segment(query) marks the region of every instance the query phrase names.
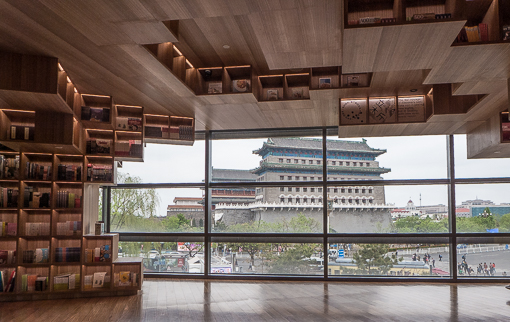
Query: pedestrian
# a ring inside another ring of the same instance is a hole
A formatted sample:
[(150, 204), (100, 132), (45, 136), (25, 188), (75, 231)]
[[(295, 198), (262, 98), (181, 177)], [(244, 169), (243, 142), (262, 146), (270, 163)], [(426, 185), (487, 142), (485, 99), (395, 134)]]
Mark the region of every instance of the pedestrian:
[(439, 256), (439, 261), (442, 261), (442, 255), (441, 254), (437, 255)]
[(435, 260), (436, 259), (432, 258), (432, 266), (435, 267)]
[(252, 271), (250, 270), (254, 269), (252, 267), (252, 263), (250, 262), (248, 270)]

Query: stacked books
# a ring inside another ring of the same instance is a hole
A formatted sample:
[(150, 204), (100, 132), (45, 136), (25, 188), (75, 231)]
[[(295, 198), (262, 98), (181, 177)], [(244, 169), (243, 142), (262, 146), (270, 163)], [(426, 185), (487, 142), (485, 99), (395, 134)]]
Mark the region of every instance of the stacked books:
[(59, 247), (55, 248), (55, 262), (80, 262), (80, 259), (81, 247)]
[(80, 236), (81, 234), (82, 226), (82, 222), (80, 221), (67, 221), (65, 222), (57, 222), (56, 226), (57, 228), (56, 234), (59, 236)]
[(104, 181), (111, 182), (113, 177), (113, 172), (112, 165), (98, 164), (88, 164), (87, 167), (87, 181), (91, 182), (96, 181)]
[(51, 180), (52, 168), (51, 164), (49, 165), (43, 165), (36, 163), (31, 162), (27, 162), (26, 164), (25, 173), (26, 179), (37, 180)]
[(24, 250), (22, 253), (22, 259), (23, 263), (47, 263), (49, 260), (49, 249), (47, 248), (37, 248), (34, 250)]
[(50, 223), (48, 222), (42, 222), (38, 223), (25, 223), (25, 235), (28, 236), (46, 236), (50, 235)]
[(120, 271), (119, 273), (115, 273), (114, 276), (114, 286), (117, 287), (134, 287), (138, 286), (138, 277), (137, 273), (132, 272), (128, 271)]
[(117, 130), (130, 131), (142, 131), (143, 126), (142, 125), (142, 119), (140, 118), (126, 117), (117, 117), (116, 120), (116, 128)]
[(36, 190), (31, 186), (26, 186), (24, 189), (24, 208), (49, 208), (50, 206), (51, 196), (49, 192), (40, 192)]
[(33, 141), (34, 139), (34, 126), (30, 126), (12, 125), (10, 128), (10, 133), (9, 138), (12, 140), (28, 140)]
[(58, 190), (57, 195), (57, 202), (56, 207), (59, 208), (80, 208), (81, 206), (81, 199), (82, 197), (77, 195), (74, 193), (68, 191), (62, 190)]
[(109, 288), (110, 282), (110, 276), (106, 274), (108, 273), (106, 272), (96, 272), (92, 275), (85, 275), (84, 278), (84, 289), (101, 288)]
[(81, 120), (91, 121), (98, 122), (103, 122), (107, 123), (110, 122), (110, 109), (108, 108), (91, 107), (87, 106), (82, 106), (81, 115)]
[(0, 222), (0, 237), (15, 236), (17, 235), (17, 223), (4, 222)]
[(78, 165), (68, 164), (69, 165), (61, 164), (57, 166), (57, 179), (61, 181), (81, 181), (81, 178), (82, 166)]
[(72, 273), (74, 274), (62, 274), (54, 276), (53, 290), (55, 291), (72, 290), (79, 289), (80, 287), (80, 274), (76, 274)]
[(111, 261), (111, 249), (110, 245), (102, 245), (102, 246), (94, 248), (89, 249), (85, 249), (85, 262), (87, 263), (100, 262), (107, 262)]
[(142, 155), (143, 148), (141, 140), (129, 140), (127, 141), (117, 141), (115, 144), (115, 156), (123, 157), (138, 157)]
[(0, 292), (13, 292), (15, 287), (16, 275), (16, 270), (12, 269), (14, 270), (0, 270)]
[(477, 26), (471, 26), (473, 27), (466, 26), (463, 28), (457, 37), (457, 42), (472, 42), (489, 41), (488, 30), (488, 25), (485, 23), (481, 23)]
[(18, 188), (17, 188), (0, 187), (0, 208), (17, 208), (18, 206), (18, 200), (19, 192)]
[(89, 139), (86, 144), (86, 148), (87, 154), (110, 154), (111, 148), (111, 141), (113, 140), (105, 139)]
[(11, 265), (15, 265), (16, 263), (16, 250), (0, 250), (0, 265), (6, 266)]
[(18, 179), (19, 169), (19, 164), (20, 162), (19, 155), (17, 155), (13, 158), (9, 158), (3, 155), (0, 155), (0, 179)]
[(48, 282), (48, 277), (44, 276), (40, 276), (35, 274), (24, 274), (21, 279), (22, 283), (22, 291), (24, 292), (45, 291), (47, 290)]

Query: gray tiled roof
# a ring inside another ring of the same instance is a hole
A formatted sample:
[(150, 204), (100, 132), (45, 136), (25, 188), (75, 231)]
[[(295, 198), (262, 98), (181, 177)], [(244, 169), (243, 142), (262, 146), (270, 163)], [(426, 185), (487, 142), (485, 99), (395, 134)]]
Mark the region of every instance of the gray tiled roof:
[[(304, 149), (322, 149), (322, 139), (300, 138), (269, 138), (264, 144), (264, 146), (273, 147), (297, 148)], [(327, 140), (327, 147), (329, 151), (341, 151), (364, 152), (368, 152), (380, 154), (387, 152), (383, 149), (375, 149), (368, 146), (365, 139), (361, 141), (331, 140)], [(255, 153), (263, 148), (255, 151)]]
[(230, 181), (256, 181), (257, 175), (250, 172), (252, 170), (247, 170), (225, 169), (216, 169), (212, 168), (212, 181), (223, 181), (228, 179)]

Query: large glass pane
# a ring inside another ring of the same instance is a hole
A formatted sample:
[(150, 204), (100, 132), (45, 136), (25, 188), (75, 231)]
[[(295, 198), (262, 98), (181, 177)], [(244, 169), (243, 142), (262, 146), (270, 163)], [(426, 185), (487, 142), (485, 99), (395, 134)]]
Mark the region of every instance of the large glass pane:
[(149, 273), (202, 274), (204, 273), (204, 246), (203, 242), (186, 242), (152, 241), (141, 242), (121, 241), (119, 244), (119, 257), (130, 257), (134, 256), (143, 258), (144, 273)]
[(290, 181), (323, 181), (322, 161), (322, 142), (320, 130), (313, 130), (299, 133), (307, 137), (285, 137), (267, 136), (256, 139), (224, 140), (217, 139), (212, 141), (212, 182), (219, 182)]
[(446, 178), (447, 174), (446, 147), (446, 136), (419, 136), (403, 137), (379, 137), (342, 140), (332, 137), (328, 138), (328, 152), (327, 156), (328, 172), (328, 180), (332, 181), (355, 180), (392, 179), (429, 179)]
[(202, 182), (205, 177), (205, 145), (204, 141), (195, 141), (193, 146), (189, 146), (158, 144), (146, 144), (144, 151), (144, 162), (123, 162), (122, 168), (117, 169), (118, 176), (117, 183), (127, 182), (144, 183), (177, 183)]
[(368, 183), (363, 185), (328, 185), (328, 209), (329, 231), (339, 233), (421, 233), (448, 232), (447, 186), (441, 185), (422, 185), (390, 186), (372, 185)]
[(455, 135), (454, 139), (455, 157), (455, 176), (458, 178), (468, 178), (501, 177), (510, 177), (510, 167), (508, 167), (508, 159), (504, 158), (497, 158), (498, 154), (496, 153), (493, 158), (475, 159), (467, 159), (467, 146), (466, 135)]
[(112, 187), (111, 192), (111, 209), (110, 230), (113, 232), (204, 232), (204, 225), (203, 189), (198, 188), (154, 188), (124, 189)]
[(323, 233), (323, 195), (322, 186), (313, 186), (251, 187), (233, 186), (235, 187), (216, 187), (211, 189), (211, 193), (213, 209), (211, 213), (213, 232), (284, 233)]
[(407, 277), (411, 276), (424, 277), (428, 277), (432, 276), (439, 277), (449, 276), (449, 250), (447, 240), (438, 240), (434, 243), (429, 243), (431, 240), (423, 240), (421, 243), (419, 239), (404, 241), (406, 240), (387, 242), (376, 241), (371, 242), (367, 239), (367, 243), (363, 243), (359, 238), (351, 242), (348, 240), (339, 240), (333, 243), (330, 242), (328, 252), (328, 274), (331, 276), (376, 276)]
[(457, 232), (486, 232), (491, 233), (506, 232), (510, 232), (510, 200), (508, 196), (508, 192), (510, 188), (510, 184), (458, 184), (456, 187), (456, 199), (457, 207), (456, 211), (457, 217)]
[(228, 241), (219, 239), (214, 241), (211, 246), (211, 274), (235, 274), (258, 275), (323, 275), (323, 248), (321, 243), (292, 243), (278, 242), (270, 243), (256, 242), (249, 240)]
[(459, 277), (474, 277), (478, 278), (499, 277), (507, 277), (510, 272), (510, 239), (506, 238), (459, 238), (456, 249), (457, 253), (457, 268)]

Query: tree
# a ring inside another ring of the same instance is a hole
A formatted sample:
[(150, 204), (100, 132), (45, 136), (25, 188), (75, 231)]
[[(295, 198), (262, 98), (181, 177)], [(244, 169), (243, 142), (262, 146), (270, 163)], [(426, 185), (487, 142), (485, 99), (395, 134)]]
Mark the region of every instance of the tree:
[(285, 248), (285, 250), (278, 255), (274, 255), (270, 257), (270, 273), (289, 274), (304, 274), (312, 272), (316, 267), (311, 265), (317, 261), (309, 259), (316, 250), (317, 245), (313, 244), (294, 244)]
[(189, 257), (192, 258), (196, 256), (197, 254), (203, 250), (204, 245), (203, 243), (197, 244), (186, 242), (184, 244), (185, 247)]
[[(111, 189), (111, 227), (112, 231), (124, 231), (128, 230), (145, 231), (162, 231), (160, 221), (155, 218), (157, 209), (159, 205), (159, 197), (155, 189)], [(140, 177), (132, 177), (128, 174), (118, 173), (117, 180), (120, 183), (142, 183)]]
[(439, 221), (435, 221), (429, 217), (422, 219), (416, 216), (410, 216), (404, 218), (398, 219), (394, 224), (397, 232), (402, 233), (418, 232), (422, 233), (429, 232), (448, 232), (448, 223), (447, 219), (443, 219)]
[(186, 217), (182, 214), (177, 214), (177, 216), (166, 217), (166, 218), (162, 220), (162, 225), (164, 226), (165, 230), (170, 232), (173, 231), (182, 231), (186, 230), (191, 227), (190, 223), (191, 221), (185, 218)]
[(502, 231), (510, 232), (510, 213), (508, 214), (506, 214), (500, 217), (498, 221), (499, 227)]
[(363, 244), (357, 252), (353, 255), (353, 259), (355, 262), (359, 270), (360, 270), (364, 273), (373, 274), (377, 274), (381, 273), (386, 274), (393, 266), (393, 265), (398, 263), (399, 259), (398, 260), (393, 253), (390, 258), (387, 254), (389, 250), (389, 246), (384, 244)]

